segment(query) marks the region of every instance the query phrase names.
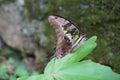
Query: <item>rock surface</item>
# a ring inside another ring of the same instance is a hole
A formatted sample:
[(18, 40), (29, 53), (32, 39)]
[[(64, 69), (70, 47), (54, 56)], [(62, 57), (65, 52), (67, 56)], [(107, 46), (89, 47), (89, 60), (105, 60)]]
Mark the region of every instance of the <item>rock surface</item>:
[(35, 42), (29, 37), (24, 36), (21, 32), (21, 29), (25, 26), (30, 26), (30, 27), (32, 26), (28, 25), (30, 23), (28, 22), (22, 21), (21, 17), (18, 10), (17, 11), (17, 6), (16, 8), (15, 4), (12, 4), (8, 5), (4, 5), (0, 7), (0, 33), (5, 43), (11, 47), (18, 50), (24, 50), (28, 53), (34, 53), (35, 51), (35, 49), (36, 51), (38, 47), (37, 47)]

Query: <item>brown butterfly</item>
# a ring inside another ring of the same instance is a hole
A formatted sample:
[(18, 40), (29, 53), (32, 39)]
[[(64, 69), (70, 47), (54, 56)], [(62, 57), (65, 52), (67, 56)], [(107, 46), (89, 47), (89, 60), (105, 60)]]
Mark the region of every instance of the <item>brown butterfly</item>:
[(86, 40), (86, 38), (84, 34), (79, 35), (79, 30), (69, 21), (63, 18), (56, 16), (50, 16), (49, 15), (48, 20), (51, 26), (55, 29), (57, 40), (55, 51), (54, 55), (52, 56), (55, 57), (60, 58), (65, 55), (65, 54), (70, 52), (71, 51), (76, 49), (76, 47), (84, 41)]

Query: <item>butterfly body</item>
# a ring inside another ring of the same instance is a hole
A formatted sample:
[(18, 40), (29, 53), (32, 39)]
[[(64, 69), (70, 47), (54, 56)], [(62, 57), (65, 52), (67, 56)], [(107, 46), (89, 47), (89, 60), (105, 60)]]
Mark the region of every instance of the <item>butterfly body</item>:
[(79, 36), (79, 30), (71, 23), (67, 20), (63, 18), (56, 16), (50, 16), (49, 15), (48, 20), (51, 26), (55, 29), (57, 40), (55, 52), (53, 56), (54, 57), (58, 57), (59, 58), (63, 56), (67, 53), (75, 49), (75, 47), (86, 39), (85, 36), (86, 35), (83, 35)]

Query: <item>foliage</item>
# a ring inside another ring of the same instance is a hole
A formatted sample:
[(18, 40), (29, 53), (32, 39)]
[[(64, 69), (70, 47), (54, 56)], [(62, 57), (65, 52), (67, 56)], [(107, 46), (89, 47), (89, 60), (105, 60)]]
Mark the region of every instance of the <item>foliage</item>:
[(14, 0), (0, 0), (0, 5), (5, 4), (6, 4), (16, 1)]
[(6, 61), (3, 61), (0, 65), (0, 79), (3, 79), (1, 80), (5, 79), (6, 80), (7, 79), (12, 80), (16, 80), (16, 78), (20, 76), (20, 77), (24, 76), (28, 76), (30, 74), (28, 72), (24, 67), (19, 61), (12, 58), (10, 58)]
[(99, 64), (91, 61), (89, 60), (87, 60), (79, 62), (79, 60), (83, 59), (86, 55), (88, 55), (96, 46), (96, 42), (95, 44), (96, 38), (95, 36), (91, 38), (86, 41), (78, 47), (78, 49), (68, 54), (62, 58), (53, 58), (47, 65), (44, 71), (44, 74), (36, 75), (37, 76), (24, 77), (17, 79), (20, 80), (118, 80), (120, 79), (120, 75), (112, 71), (110, 68)]

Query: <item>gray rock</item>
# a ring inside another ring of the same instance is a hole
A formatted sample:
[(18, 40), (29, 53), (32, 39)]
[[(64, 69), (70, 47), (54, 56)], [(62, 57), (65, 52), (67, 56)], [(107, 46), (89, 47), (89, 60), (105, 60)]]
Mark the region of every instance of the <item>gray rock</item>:
[[(0, 33), (2, 37), (2, 38), (6, 44), (15, 49), (20, 50), (24, 50), (28, 53), (32, 53), (36, 52), (37, 49), (38, 51), (38, 47), (35, 41), (30, 37), (26, 37), (26, 36), (22, 34), (22, 32), (23, 34), (22, 29), (27, 26), (27, 28), (30, 28), (30, 30), (33, 26), (30, 25), (32, 24), (27, 21), (22, 21), (21, 17), (18, 10), (17, 9), (15, 5), (16, 4), (10, 4), (8, 5), (2, 5), (0, 8)], [(28, 33), (28, 35), (31, 35), (31, 33)], [(30, 32), (29, 30), (28, 32)], [(25, 33), (25, 30), (24, 31)]]

